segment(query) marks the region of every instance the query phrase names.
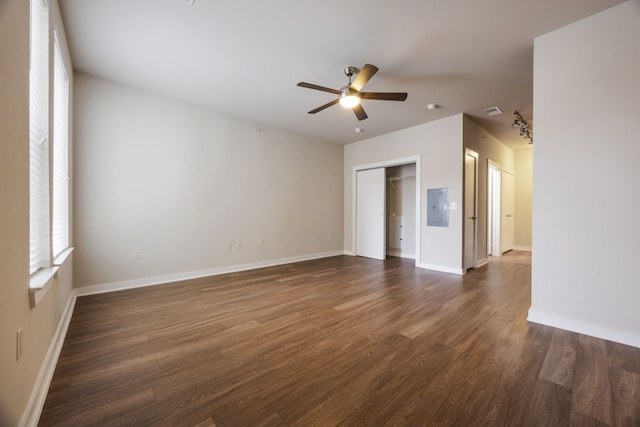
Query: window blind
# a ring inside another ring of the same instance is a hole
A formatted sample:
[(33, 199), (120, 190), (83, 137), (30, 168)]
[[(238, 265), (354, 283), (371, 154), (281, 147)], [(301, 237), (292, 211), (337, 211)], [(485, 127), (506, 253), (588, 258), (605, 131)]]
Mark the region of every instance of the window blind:
[(49, 236), (49, 177), (48, 130), (48, 67), (49, 21), (46, 2), (42, 0), (31, 0), (29, 89), (30, 93), (29, 138), (30, 168), (30, 274), (41, 268), (50, 266)]
[(54, 44), (55, 48), (54, 61), (54, 97), (53, 146), (52, 227), (51, 235), (53, 255), (54, 259), (69, 247), (69, 192), (68, 159), (68, 116), (69, 88), (68, 77), (64, 66), (64, 62), (59, 47), (56, 33), (54, 31)]

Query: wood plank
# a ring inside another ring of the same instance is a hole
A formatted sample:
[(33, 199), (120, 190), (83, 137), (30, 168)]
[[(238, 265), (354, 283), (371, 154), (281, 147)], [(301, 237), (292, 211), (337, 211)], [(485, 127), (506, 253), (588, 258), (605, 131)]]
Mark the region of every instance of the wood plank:
[(519, 329), (509, 326), (505, 345), (498, 350), (500, 372), (496, 374), (498, 381), (496, 382), (494, 396), (488, 409), (488, 413), (484, 420), (485, 425), (522, 425), (525, 421), (530, 402), (533, 398), (539, 372), (543, 362), (553, 330), (539, 325), (531, 325), (526, 329)]
[(216, 427), (216, 425), (212, 418), (209, 418), (205, 420), (194, 425), (194, 427)]
[(639, 374), (640, 374), (640, 358), (638, 353), (638, 349), (630, 346), (618, 343), (607, 341), (607, 346), (609, 362), (609, 366)]
[(613, 419), (611, 387), (609, 380), (609, 365), (607, 353), (606, 342), (596, 338), (580, 335), (578, 339), (578, 345), (576, 355), (576, 367), (574, 377), (572, 409), (608, 425), (612, 425)]
[(524, 426), (536, 427), (541, 426), (564, 426), (569, 424), (571, 411), (571, 389), (540, 378), (536, 381), (534, 394), (525, 419)]
[(571, 411), (570, 418), (569, 427), (610, 427), (610, 425), (602, 422), (583, 414), (573, 409)]
[(539, 378), (549, 381), (563, 387), (569, 388), (573, 387), (576, 356), (576, 348), (578, 344), (578, 334), (572, 332), (556, 329), (553, 334), (549, 348), (539, 375)]
[(640, 426), (640, 374), (635, 373), (614, 368), (611, 368), (610, 373), (613, 403), (614, 423), (615, 426)]

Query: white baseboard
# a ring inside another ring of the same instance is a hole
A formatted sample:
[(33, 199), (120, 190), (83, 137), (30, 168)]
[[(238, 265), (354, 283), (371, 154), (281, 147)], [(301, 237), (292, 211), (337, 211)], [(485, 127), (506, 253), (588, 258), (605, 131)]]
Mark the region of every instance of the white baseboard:
[(532, 251), (532, 247), (528, 246), (516, 246), (518, 245), (514, 246), (514, 250), (522, 251), (526, 251), (530, 252)]
[(36, 427), (38, 423), (55, 370), (72, 316), (76, 300), (76, 296), (72, 293), (58, 323), (54, 336), (46, 354), (37, 378), (30, 398), (25, 411), (19, 425), (29, 427)]
[(575, 319), (537, 310), (531, 307), (528, 312), (528, 321), (562, 329), (578, 333), (635, 347), (640, 348), (640, 336), (630, 333)]
[(76, 296), (90, 295), (149, 286), (159, 285), (174, 282), (224, 274), (280, 265), (291, 263), (342, 255), (343, 251), (334, 251), (279, 259), (246, 264), (222, 267), (153, 277), (103, 284), (81, 287), (74, 290)]
[(441, 272), (459, 275), (464, 275), (466, 271), (462, 269), (447, 267), (436, 265), (420, 263), (416, 263), (416, 267)]

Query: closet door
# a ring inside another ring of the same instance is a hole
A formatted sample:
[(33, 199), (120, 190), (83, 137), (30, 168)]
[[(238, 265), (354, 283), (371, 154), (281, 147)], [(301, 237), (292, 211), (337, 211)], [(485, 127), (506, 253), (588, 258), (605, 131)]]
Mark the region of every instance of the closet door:
[(382, 260), (386, 259), (385, 224), (385, 168), (378, 168), (369, 170), (357, 171), (356, 177), (356, 255)]

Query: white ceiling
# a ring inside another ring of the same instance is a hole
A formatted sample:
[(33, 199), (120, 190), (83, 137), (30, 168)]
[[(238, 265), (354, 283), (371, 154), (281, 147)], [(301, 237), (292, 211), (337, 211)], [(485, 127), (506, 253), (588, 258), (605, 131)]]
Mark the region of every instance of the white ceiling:
[[(192, 102), (253, 122), (262, 127), (276, 127), (342, 144), (348, 143), (465, 112), (492, 134), (516, 150), (529, 146), (511, 126), (513, 109), (533, 124), (533, 38), (623, 2), (619, 0), (316, 0), (196, 0), (192, 7), (183, 0), (59, 0), (75, 70)], [(359, 122), (353, 113), (337, 105), (312, 116), (306, 112), (334, 99), (332, 94), (296, 87), (300, 80), (337, 89), (348, 83), (342, 69), (349, 64), (360, 67), (369, 62), (381, 69), (366, 86), (364, 91), (408, 91), (406, 102), (364, 100), (363, 105), (370, 118)], [(505, 114), (488, 118), (482, 110), (498, 105)], [(429, 112), (425, 107), (430, 102), (442, 107)], [(356, 134), (356, 126), (366, 130)]]

